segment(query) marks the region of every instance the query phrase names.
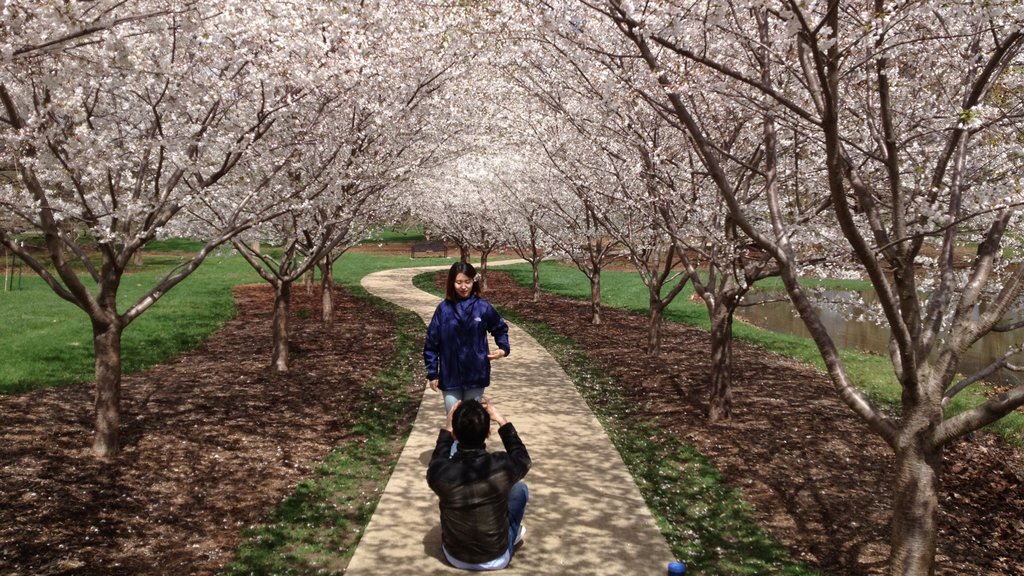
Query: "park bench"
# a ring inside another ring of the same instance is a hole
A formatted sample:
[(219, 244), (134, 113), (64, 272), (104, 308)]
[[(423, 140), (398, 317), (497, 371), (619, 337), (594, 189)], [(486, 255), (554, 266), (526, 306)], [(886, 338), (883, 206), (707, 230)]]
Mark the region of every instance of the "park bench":
[(447, 257), (447, 245), (441, 241), (423, 241), (412, 244), (411, 248), (411, 257), (413, 258), (417, 257), (417, 254), (436, 254), (440, 253), (443, 257)]

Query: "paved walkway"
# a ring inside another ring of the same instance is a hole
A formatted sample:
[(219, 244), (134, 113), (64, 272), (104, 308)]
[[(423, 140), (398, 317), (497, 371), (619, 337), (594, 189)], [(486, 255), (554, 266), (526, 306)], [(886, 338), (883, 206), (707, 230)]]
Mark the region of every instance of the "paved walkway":
[[(492, 382), (487, 394), (517, 429), (531, 455), (534, 464), (526, 479), (531, 495), (524, 520), (528, 534), (505, 573), (536, 575), (663, 575), (673, 556), (626, 468), (600, 424), (554, 359), (534, 340), (515, 325), (510, 327), (511, 356), (493, 363)], [(426, 484), (425, 473), (439, 428), (444, 424), (443, 398), (424, 385), (425, 392), (414, 427), (373, 516), (346, 571), (346, 576), (466, 574), (447, 565), (440, 554), (440, 525), (436, 497)], [(366, 276), (361, 283), (369, 292), (416, 312), (428, 322), (439, 299), (412, 286), (411, 277), (429, 270), (446, 269), (448, 265), (384, 271)], [(488, 447), (501, 449), (496, 433)]]

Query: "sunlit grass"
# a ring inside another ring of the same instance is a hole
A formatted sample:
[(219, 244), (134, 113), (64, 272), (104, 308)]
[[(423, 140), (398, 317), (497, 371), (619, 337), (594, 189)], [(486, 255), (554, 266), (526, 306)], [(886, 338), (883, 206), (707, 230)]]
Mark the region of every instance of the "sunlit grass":
[(575, 342), (558, 334), (549, 326), (524, 320), (503, 309), (502, 314), (526, 330), (552, 354), (566, 371), (599, 419), (625, 462), (677, 558), (688, 564), (687, 574), (772, 575), (809, 575), (818, 573), (790, 559), (788, 552), (766, 531), (760, 528), (753, 517), (752, 510), (738, 491), (723, 482), (716, 468), (692, 446), (685, 443), (662, 428), (636, 417), (631, 403), (616, 384), (593, 362)]
[[(35, 274), (24, 274), (19, 289), (0, 293), (0, 315), (3, 325), (0, 335), (0, 395), (94, 380), (94, 362), (91, 324), (86, 313), (73, 304), (60, 298)], [(192, 275), (171, 290), (125, 330), (122, 345), (123, 373), (130, 374), (169, 360), (200, 345), (225, 322), (235, 316), (235, 302), (231, 293), (232, 286), (264, 282), (242, 258), (226, 251), (210, 256)], [(190, 240), (171, 239), (152, 243), (147, 248), (142, 267), (125, 275), (119, 290), (119, 306), (122, 311), (156, 283), (160, 277), (187, 257), (188, 250), (198, 248), (200, 244)], [(358, 287), (360, 278), (371, 272), (390, 268), (451, 263), (451, 258), (410, 258), (406, 256), (382, 256), (356, 252), (343, 254), (335, 266), (335, 279), (349, 287)]]
[(413, 242), (425, 239), (424, 233), (422, 225), (405, 228), (376, 231), (369, 239), (362, 242), (368, 244), (404, 242)]
[[(897, 413), (901, 402), (902, 390), (887, 357), (845, 349), (839, 352), (851, 381), (884, 409)], [(811, 338), (772, 332), (741, 322), (735, 322), (733, 330), (735, 338), (805, 362), (824, 372), (825, 366), (817, 347)], [(645, 315), (648, 308), (647, 290), (634, 271), (605, 271), (602, 275), (602, 305), (621, 308)], [(540, 276), (542, 290), (560, 295), (580, 299), (589, 299), (589, 280), (573, 266), (546, 261), (542, 266)], [(668, 307), (664, 319), (688, 324), (707, 330), (711, 329), (707, 312), (702, 302), (691, 302), (692, 288), (688, 285)], [(1024, 443), (1024, 414), (1016, 410), (988, 428), (1015, 445)], [(947, 414), (956, 414), (979, 404), (985, 400), (986, 387), (977, 383), (955, 397), (947, 408)], [(525, 265), (501, 267), (510, 273), (520, 285), (529, 286), (532, 281), (531, 270)]]
[(145, 253), (158, 252), (185, 252), (194, 253), (199, 251), (204, 246), (203, 242), (184, 238), (167, 238), (169, 239), (156, 240), (152, 241), (146, 245), (144, 251)]
[[(832, 279), (805, 278), (800, 280), (802, 286), (810, 288), (821, 288), (829, 290), (856, 291), (863, 291), (872, 290), (874, 286), (869, 282), (864, 280)], [(776, 292), (785, 292), (785, 287), (780, 277), (772, 277), (755, 282), (754, 289), (761, 291)]]
[[(91, 323), (86, 313), (73, 304), (58, 297), (37, 275), (24, 277), (19, 290), (0, 292), (0, 308), (3, 312), (3, 328), (0, 332), (0, 393), (15, 393), (37, 388), (94, 380), (94, 361)], [(239, 258), (212, 255), (196, 272), (169, 292), (125, 329), (122, 344), (123, 372), (132, 373), (168, 360), (187, 350), (195, 348), (235, 314), (235, 303), (230, 291), (233, 285), (260, 281), (254, 271)], [(164, 273), (182, 260), (183, 256), (161, 255), (147, 258), (143, 267), (124, 276), (119, 291), (119, 307), (122, 311), (156, 283)]]

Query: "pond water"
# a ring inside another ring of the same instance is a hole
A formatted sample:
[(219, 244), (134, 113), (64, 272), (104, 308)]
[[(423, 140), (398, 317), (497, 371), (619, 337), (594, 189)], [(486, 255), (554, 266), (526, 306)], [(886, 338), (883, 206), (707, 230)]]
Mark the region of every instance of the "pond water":
[[(887, 354), (889, 329), (861, 317), (866, 307), (878, 301), (873, 292), (863, 293), (848, 291), (827, 291), (824, 298), (829, 304), (820, 306), (818, 310), (822, 321), (838, 346), (878, 354)], [(792, 334), (809, 337), (809, 333), (784, 294), (755, 294), (748, 297), (749, 306), (740, 306), (735, 316), (751, 324), (774, 332)], [(994, 360), (1002, 356), (1009, 347), (1024, 343), (1024, 329), (1009, 333), (991, 333), (972, 346), (962, 358), (960, 373), (971, 374), (987, 366)], [(1024, 374), (1002, 370), (987, 378), (989, 382), (1014, 385), (1024, 383)], [(1024, 310), (1018, 309), (1008, 315), (1005, 322), (1012, 322), (1024, 318)], [(1024, 364), (1024, 355), (1017, 354), (1012, 361), (1018, 364)]]

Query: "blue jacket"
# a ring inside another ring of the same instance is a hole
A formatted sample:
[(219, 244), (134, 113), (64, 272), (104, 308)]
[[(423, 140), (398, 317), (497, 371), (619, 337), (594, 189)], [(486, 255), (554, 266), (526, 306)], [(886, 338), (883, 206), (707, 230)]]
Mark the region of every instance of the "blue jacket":
[(477, 296), (471, 296), (465, 300), (455, 301), (444, 300), (438, 305), (428, 326), (423, 353), (428, 380), (438, 379), (440, 389), (445, 390), (480, 388), (488, 386), (490, 382), (490, 362), (487, 356), (489, 348), (486, 334), (491, 333), (495, 343), (507, 356), (510, 352), (507, 324), (490, 304)]

